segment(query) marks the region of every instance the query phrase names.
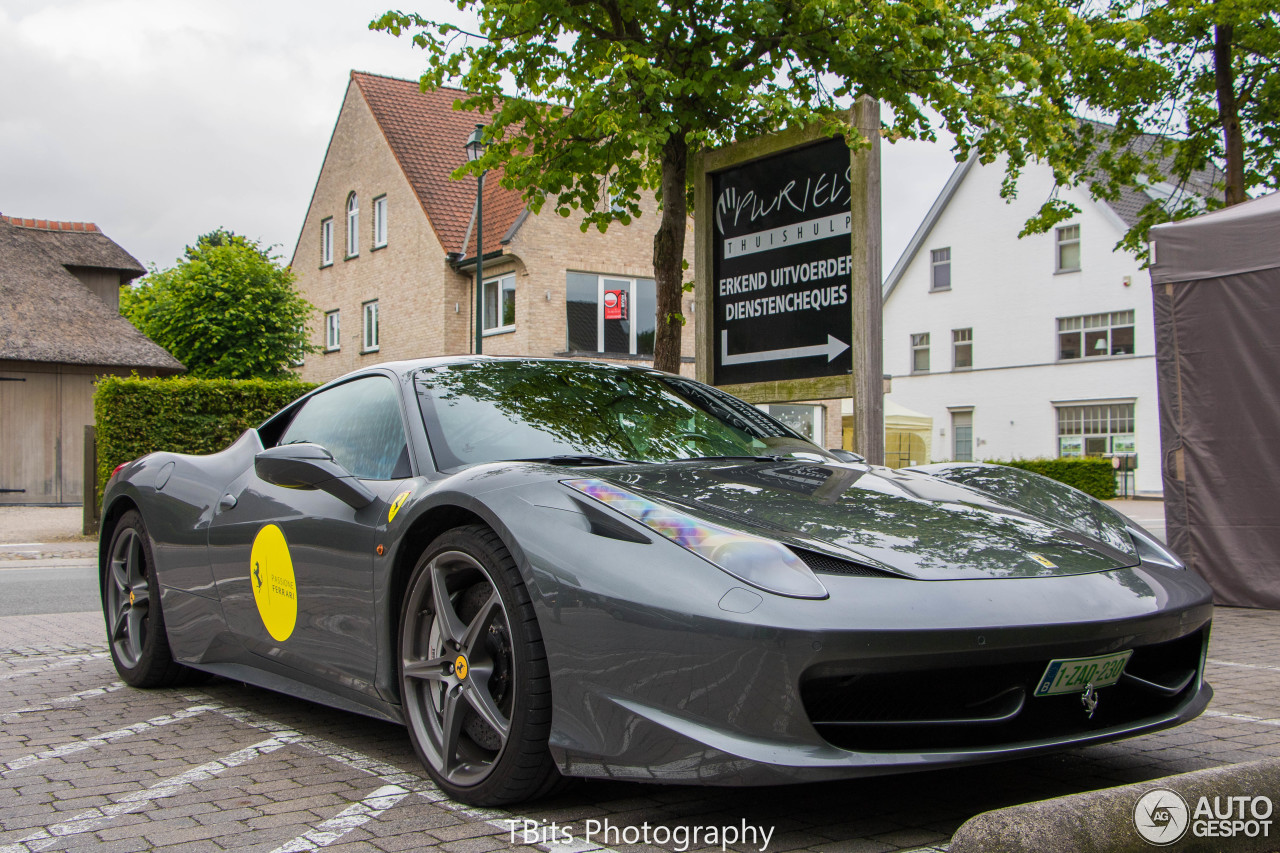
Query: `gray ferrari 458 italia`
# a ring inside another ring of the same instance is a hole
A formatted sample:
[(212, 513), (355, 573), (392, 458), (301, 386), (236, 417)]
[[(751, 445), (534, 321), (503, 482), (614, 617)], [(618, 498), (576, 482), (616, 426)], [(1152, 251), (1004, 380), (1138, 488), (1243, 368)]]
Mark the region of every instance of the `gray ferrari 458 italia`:
[(756, 408), (709, 386), (646, 368), (574, 361), (460, 357), (384, 364), (333, 381), (296, 401), (220, 453), (199, 457), (158, 452), (117, 468), (105, 492), (100, 557), (103, 601), (112, 659), (125, 682), (148, 688), (208, 672), (404, 725), (430, 776), (451, 796), (470, 803), (504, 804), (536, 797), (574, 776), (684, 783), (751, 785), (836, 779), (1012, 758), (1154, 731), (1195, 718), (1213, 695), (1203, 676), (1212, 612), (1210, 590), (1147, 532), (1082, 492), (1020, 470), (965, 462), (894, 471), (820, 448)]

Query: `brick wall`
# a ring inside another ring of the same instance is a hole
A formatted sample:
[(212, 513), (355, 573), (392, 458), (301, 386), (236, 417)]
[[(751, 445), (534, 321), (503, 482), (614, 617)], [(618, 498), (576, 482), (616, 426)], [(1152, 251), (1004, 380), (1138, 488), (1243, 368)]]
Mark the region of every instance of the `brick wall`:
[[(444, 251), (417, 198), (380, 131), (357, 86), (349, 86), (291, 264), (301, 292), (317, 309), (309, 326), (311, 342), (324, 346), (324, 312), (340, 310), (341, 346), (337, 352), (309, 354), (299, 372), (307, 381), (324, 381), (377, 362), (458, 352), (465, 343), (465, 330), (453, 312), (453, 301), (464, 298), (464, 286), (446, 266)], [(362, 353), (362, 304), (375, 298), (380, 304), (380, 345), (377, 352)], [(346, 204), (351, 192), (355, 192), (359, 203), (359, 254), (346, 259)], [(385, 193), (388, 201), (388, 237), (386, 248), (373, 249), (373, 199)], [(333, 217), (333, 264), (321, 267), (321, 221)]]

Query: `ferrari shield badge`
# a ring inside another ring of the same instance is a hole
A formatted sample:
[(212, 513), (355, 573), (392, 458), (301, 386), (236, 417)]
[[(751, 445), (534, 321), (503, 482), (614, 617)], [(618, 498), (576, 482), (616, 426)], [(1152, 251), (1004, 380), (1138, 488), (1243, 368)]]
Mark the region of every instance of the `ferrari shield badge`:
[(1027, 555), (1036, 562), (1047, 568), (1057, 568), (1056, 564), (1046, 557), (1040, 554), (1031, 553)]
[(288, 546), (282, 531), (275, 524), (268, 524), (260, 530), (253, 543), (250, 559), (250, 580), (256, 605), (265, 627), (272, 638), (282, 642), (290, 637), (295, 627), (297, 615), (297, 598), (295, 577)]
[(389, 522), (393, 521), (399, 511), (409, 497), (411, 493), (410, 491), (404, 491), (395, 496), (389, 508), (387, 520)]

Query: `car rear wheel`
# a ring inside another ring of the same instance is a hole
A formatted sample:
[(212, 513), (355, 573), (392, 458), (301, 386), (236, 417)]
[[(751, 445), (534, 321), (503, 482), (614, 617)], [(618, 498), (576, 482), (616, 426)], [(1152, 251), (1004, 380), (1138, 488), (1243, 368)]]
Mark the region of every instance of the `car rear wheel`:
[(512, 557), (492, 529), (478, 525), (449, 530), (432, 543), (415, 566), (404, 601), (400, 637), (400, 679), (404, 713), (414, 747), (434, 781), (454, 799), (477, 805), (500, 805), (537, 798), (555, 789), (561, 779), (548, 751), (551, 715), (550, 679), (541, 636), (529, 597)]
[(132, 509), (120, 518), (113, 533), (108, 552), (108, 562), (103, 577), (102, 596), (110, 653), (118, 673), (126, 683), (139, 688), (169, 686), (191, 680), (195, 672), (174, 661), (170, 651), (161, 608), (160, 594), (150, 542), (141, 515)]

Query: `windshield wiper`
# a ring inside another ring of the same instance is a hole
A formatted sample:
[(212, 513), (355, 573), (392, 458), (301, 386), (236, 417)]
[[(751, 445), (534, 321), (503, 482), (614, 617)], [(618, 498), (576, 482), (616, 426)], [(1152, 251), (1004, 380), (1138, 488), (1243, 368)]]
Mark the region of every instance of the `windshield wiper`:
[(506, 460), (513, 462), (535, 462), (569, 466), (576, 466), (646, 464), (638, 460), (619, 459), (605, 456), (589, 454), (562, 454), (548, 456)]

